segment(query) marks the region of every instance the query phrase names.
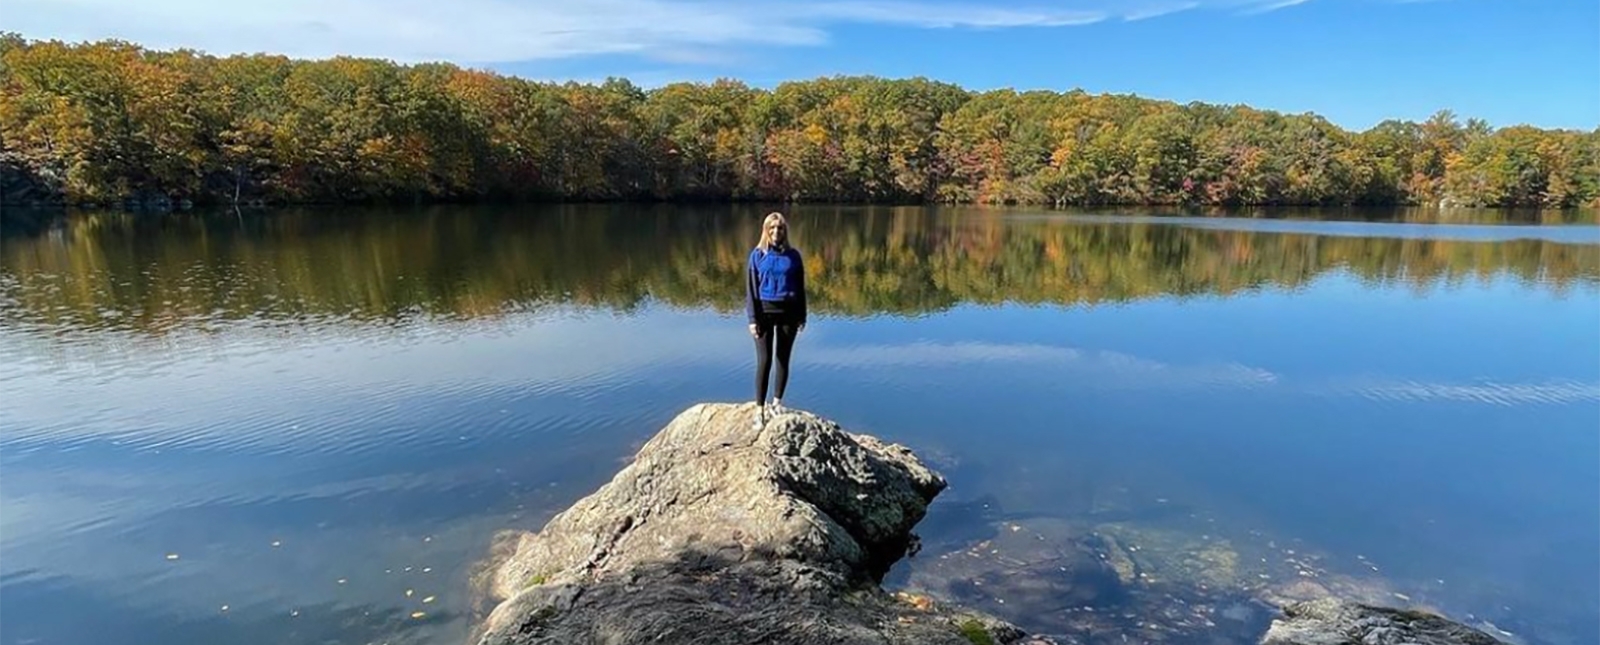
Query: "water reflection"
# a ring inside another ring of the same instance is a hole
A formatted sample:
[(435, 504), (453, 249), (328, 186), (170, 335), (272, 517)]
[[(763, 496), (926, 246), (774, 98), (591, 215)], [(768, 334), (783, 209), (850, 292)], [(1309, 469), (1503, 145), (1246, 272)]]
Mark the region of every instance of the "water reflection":
[[(593, 351), (606, 336), (642, 338), (639, 320), (518, 316), (519, 330), (478, 336), (455, 321), (413, 321), (409, 340), (331, 325), (307, 325), (282, 335), (237, 328), (226, 343), (193, 342), (182, 332), (161, 337), (173, 345), (122, 346), (110, 340), (86, 361), (38, 356), (41, 344), (14, 343), (17, 333), (0, 332), (0, 351), (9, 369), (0, 379), (0, 505), (5, 509), (0, 594), (9, 618), (4, 642), (337, 642), (460, 643), (472, 621), (471, 569), (496, 531), (544, 518), (613, 473), (626, 446), (699, 394), (639, 370), (695, 367), (684, 353), (696, 346), (612, 344), (616, 352)], [(672, 321), (653, 316), (654, 329), (672, 328)], [(93, 624), (74, 619), (87, 613), (104, 620)], [(116, 624), (117, 638), (98, 630)]]
[[(141, 217), (121, 213), (77, 216), (38, 236), (8, 236), (0, 248), (0, 287), (7, 317), (54, 331), (87, 327), (155, 332), (232, 321), (268, 321), (291, 326), (306, 318), (400, 321), (420, 313), (475, 317), (561, 305), (598, 306), (626, 312), (650, 299), (678, 306), (732, 311), (740, 306), (737, 276), (757, 231), (758, 209), (738, 207), (686, 211), (671, 207), (570, 206), (538, 209), (425, 209), (397, 212), (297, 212), (237, 218), (233, 215)], [(1299, 288), (1333, 271), (1347, 271), (1369, 285), (1403, 284), (1421, 291), (1506, 276), (1560, 294), (1600, 283), (1600, 253), (1593, 226), (1539, 228), (1541, 239), (1443, 239), (1439, 229), (1430, 237), (1398, 237), (1392, 225), (1364, 224), (1337, 237), (1285, 221), (1219, 223), (1214, 220), (1098, 219), (1081, 216), (1009, 217), (981, 211), (898, 208), (800, 209), (795, 212), (795, 239), (811, 258), (815, 308), (824, 315), (926, 314), (962, 303), (1093, 304), (1166, 296), (1228, 295), (1260, 288)]]
[[(931, 587), (986, 565), (930, 559), (999, 535), (1120, 554), (1163, 582), (1131, 584), (1132, 594), (1069, 589), (1062, 597), (1202, 627), (1224, 613), (1243, 631), (1261, 618), (1242, 596), (1293, 591), (1301, 570), (1325, 588), (1391, 594), (1495, 623), (1541, 644), (1593, 632), (1599, 547), (1593, 414), (1599, 407), (1600, 248), (1592, 227), (1493, 222), (1495, 235), (1451, 229), (1420, 237), (1390, 223), (1308, 224), (1295, 219), (1204, 221), (997, 211), (801, 208), (792, 220), (817, 277), (819, 319), (798, 350), (793, 402), (919, 450), (955, 482), (922, 529), (927, 560), (906, 564), (895, 580)], [(564, 208), (306, 212), (149, 218), (112, 214), (71, 218), (0, 239), (0, 467), (4, 473), (0, 599), (8, 617), (3, 642), (89, 640), (93, 614), (128, 642), (459, 642), (471, 620), (470, 569), (499, 528), (532, 527), (606, 479), (642, 440), (690, 402), (746, 398), (750, 349), (738, 322), (738, 273), (764, 208)], [(1055, 605), (1044, 587), (971, 601), (1039, 628), (1069, 630), (1095, 612)], [(1147, 637), (1143, 623), (1116, 615), (1094, 628), (1106, 639)], [(1193, 583), (1229, 586), (1233, 597), (1197, 597)]]

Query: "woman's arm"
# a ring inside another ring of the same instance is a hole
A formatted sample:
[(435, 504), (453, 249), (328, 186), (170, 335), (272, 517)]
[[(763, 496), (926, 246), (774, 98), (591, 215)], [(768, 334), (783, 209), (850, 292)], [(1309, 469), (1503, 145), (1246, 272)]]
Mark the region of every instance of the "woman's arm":
[(807, 319), (807, 301), (806, 274), (804, 262), (797, 248), (794, 252), (794, 261), (797, 268), (797, 286), (796, 293), (798, 317), (798, 325), (805, 326)]
[(746, 295), (745, 302), (748, 324), (753, 325), (757, 324), (758, 299), (758, 276), (755, 261), (755, 254), (753, 250), (747, 261), (745, 280)]

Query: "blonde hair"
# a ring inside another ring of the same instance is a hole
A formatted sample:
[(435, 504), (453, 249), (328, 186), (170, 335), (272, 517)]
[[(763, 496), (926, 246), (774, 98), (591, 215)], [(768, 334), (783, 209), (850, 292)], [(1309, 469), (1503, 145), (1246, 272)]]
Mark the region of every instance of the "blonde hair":
[(764, 219), (761, 228), (761, 234), (757, 247), (764, 251), (770, 251), (774, 241), (772, 234), (771, 224), (778, 223), (783, 224), (786, 230), (788, 226), (787, 222), (783, 215), (777, 212), (771, 212)]

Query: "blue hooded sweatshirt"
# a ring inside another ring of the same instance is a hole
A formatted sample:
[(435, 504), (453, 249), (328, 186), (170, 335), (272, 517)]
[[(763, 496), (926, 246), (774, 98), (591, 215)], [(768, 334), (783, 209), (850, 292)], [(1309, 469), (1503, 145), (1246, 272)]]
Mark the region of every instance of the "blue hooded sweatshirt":
[(765, 250), (758, 247), (752, 250), (747, 265), (746, 288), (747, 292), (746, 303), (747, 316), (750, 323), (755, 324), (760, 308), (760, 301), (782, 302), (793, 311), (798, 324), (804, 324), (807, 316), (807, 302), (803, 261), (800, 252), (792, 247), (785, 245)]

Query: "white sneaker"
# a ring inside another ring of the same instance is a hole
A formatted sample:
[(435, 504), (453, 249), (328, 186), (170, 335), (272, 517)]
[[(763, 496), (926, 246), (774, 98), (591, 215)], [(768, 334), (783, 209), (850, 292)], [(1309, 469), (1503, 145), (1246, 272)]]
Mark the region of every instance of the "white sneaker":
[(788, 412), (779, 399), (774, 399), (770, 405), (772, 411), (772, 415), (775, 416)]
[(758, 406), (752, 421), (752, 430), (759, 431), (764, 427), (767, 416), (767, 410), (765, 406)]

